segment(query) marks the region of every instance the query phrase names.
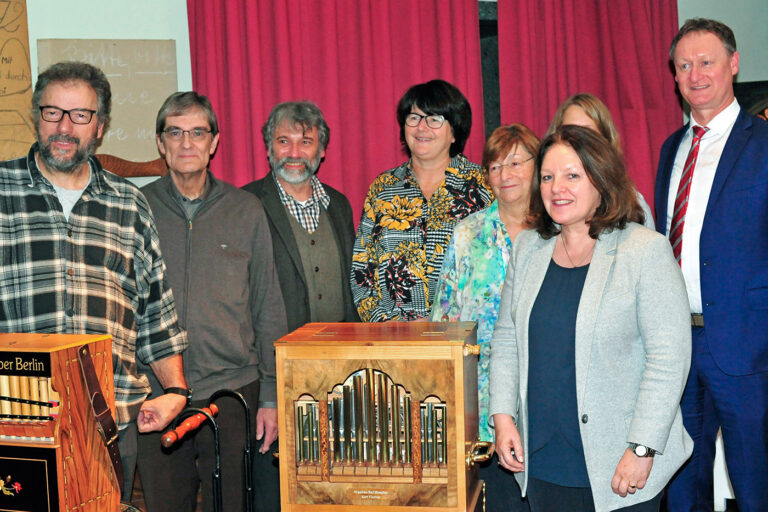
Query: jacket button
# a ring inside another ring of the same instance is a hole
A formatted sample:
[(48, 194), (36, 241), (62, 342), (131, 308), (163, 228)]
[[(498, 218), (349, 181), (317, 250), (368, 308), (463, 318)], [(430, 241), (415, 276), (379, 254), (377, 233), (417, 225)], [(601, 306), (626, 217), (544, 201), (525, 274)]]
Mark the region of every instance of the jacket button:
[(586, 424), (587, 422), (588, 424), (588, 416), (587, 414), (583, 414), (581, 418), (582, 423)]
[(309, 300), (308, 302), (308, 297), (305, 297), (304, 300), (304, 304), (308, 304)]

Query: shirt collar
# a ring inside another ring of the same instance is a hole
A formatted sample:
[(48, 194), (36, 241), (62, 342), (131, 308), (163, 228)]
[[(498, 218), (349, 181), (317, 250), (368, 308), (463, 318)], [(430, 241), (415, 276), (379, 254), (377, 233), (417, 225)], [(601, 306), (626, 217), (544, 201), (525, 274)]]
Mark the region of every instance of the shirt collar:
[[(706, 126), (708, 130), (703, 138), (707, 138), (710, 133), (713, 135), (726, 133), (734, 124), (740, 112), (740, 107), (737, 100), (734, 98), (730, 105), (729, 105), (714, 117)], [(691, 133), (694, 126), (703, 126), (695, 121), (692, 115), (688, 133)]]
[[(451, 158), (445, 170), (446, 172), (446, 184), (449, 180), (453, 180), (459, 170), (463, 168), (463, 163), (464, 159), (463, 154), (459, 153)], [(412, 159), (409, 159), (402, 167), (403, 170), (401, 179), (409, 182), (413, 185), (417, 186), (418, 182), (413, 171), (413, 166)], [(394, 174), (398, 174), (396, 170)]]
[(318, 202), (324, 209), (328, 208), (330, 201), (330, 197), (324, 189), (322, 184), (317, 177), (313, 175), (310, 179), (310, 183), (312, 188), (312, 194), (307, 200), (302, 202), (297, 200), (285, 191), (276, 175), (273, 171), (272, 174), (273, 178), (277, 186), (281, 201), (285, 204), (292, 202), (304, 208)]
[(210, 172), (206, 171), (206, 176), (202, 192), (196, 199), (190, 199), (186, 198), (181, 194), (171, 176), (169, 171), (168, 173), (171, 191), (172, 194), (175, 200), (180, 203), (184, 201), (187, 201), (193, 204), (204, 202), (208, 197), (210, 193), (211, 187)]

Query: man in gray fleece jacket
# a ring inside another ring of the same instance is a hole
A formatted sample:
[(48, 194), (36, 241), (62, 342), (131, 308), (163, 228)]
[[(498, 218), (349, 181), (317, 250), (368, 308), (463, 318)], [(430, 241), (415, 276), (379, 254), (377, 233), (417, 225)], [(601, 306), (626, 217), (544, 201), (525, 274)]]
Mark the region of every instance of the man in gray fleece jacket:
[[(287, 332), (286, 316), (273, 258), (272, 243), (266, 216), (259, 200), (253, 195), (215, 178), (207, 169), (219, 141), (217, 121), (209, 100), (194, 92), (179, 92), (170, 96), (158, 112), (156, 128), (158, 147), (168, 166), (168, 174), (143, 188), (154, 215), (167, 265), (167, 275), (175, 297), (182, 327), (188, 331), (189, 347), (184, 355), (186, 379), (192, 389), (191, 406), (206, 406), (211, 393), (224, 388), (239, 390), (250, 404), (261, 452), (266, 451), (277, 435), (276, 387), (274, 341)], [(213, 510), (211, 478), (215, 460), (212, 431), (205, 427), (170, 451), (161, 449), (158, 435), (141, 437), (139, 449), (139, 467), (148, 511), (194, 510), (198, 485), (203, 484), (203, 510)], [(220, 411), (217, 421), (221, 438), (222, 489), (225, 509), (240, 512), (245, 509), (242, 470), (242, 451), (244, 443), (244, 414), (241, 406), (231, 398), (217, 399)]]

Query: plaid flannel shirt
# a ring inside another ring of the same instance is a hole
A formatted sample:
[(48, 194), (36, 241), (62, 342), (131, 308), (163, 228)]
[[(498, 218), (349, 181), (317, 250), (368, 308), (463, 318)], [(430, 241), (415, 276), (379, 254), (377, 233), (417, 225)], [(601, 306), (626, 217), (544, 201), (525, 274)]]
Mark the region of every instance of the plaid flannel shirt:
[(309, 234), (314, 233), (319, 223), (320, 208), (327, 209), (330, 202), (330, 197), (325, 190), (322, 184), (316, 176), (312, 176), (310, 181), (312, 188), (312, 193), (309, 199), (303, 202), (299, 202), (284, 190), (276, 175), (272, 173), (274, 179), (278, 189), (280, 198), (282, 203), (292, 215)]
[(147, 364), (183, 351), (187, 345), (186, 333), (179, 328), (173, 296), (164, 276), (165, 265), (161, 255), (157, 232), (146, 200), (137, 188), (124, 179), (103, 170), (97, 159), (90, 157), (91, 180), (66, 221), (52, 184), (38, 171), (34, 155), (38, 151), (35, 143), (26, 157), (0, 163), (0, 332), (25, 332), (111, 335), (117, 419), (120, 428), (125, 428), (136, 416), (150, 389), (146, 376), (137, 373), (136, 356)]

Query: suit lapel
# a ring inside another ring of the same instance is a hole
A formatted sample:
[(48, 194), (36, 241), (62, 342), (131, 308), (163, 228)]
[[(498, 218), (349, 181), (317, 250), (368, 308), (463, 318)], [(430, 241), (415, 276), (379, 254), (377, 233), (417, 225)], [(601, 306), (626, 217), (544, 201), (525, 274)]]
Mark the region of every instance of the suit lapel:
[(260, 198), (266, 210), (271, 218), (276, 231), (280, 239), (286, 248), (288, 255), (296, 268), (296, 273), (306, 285), (303, 267), (303, 263), (301, 262), (300, 255), (290, 223), (285, 207), (280, 199), (279, 192), (275, 183), (271, 173), (264, 178), (264, 193)]
[[(331, 224), (332, 229), (339, 252), (339, 259), (343, 262), (345, 255), (344, 238), (342, 230), (346, 228), (346, 226), (340, 217), (340, 213), (336, 207), (337, 206), (332, 197), (328, 209), (321, 208), (321, 215), (327, 215), (328, 220)], [(344, 266), (342, 263), (342, 271), (345, 271)]]
[(580, 299), (576, 322), (575, 339), (575, 365), (577, 396), (577, 402), (582, 403), (587, 380), (595, 327), (605, 287), (613, 265), (616, 251), (619, 230), (615, 229), (610, 233), (602, 234), (596, 243), (593, 254)]
[(720, 158), (711, 189), (705, 214), (705, 219), (704, 223), (706, 226), (706, 220), (717, 201), (730, 174), (735, 167), (751, 135), (752, 121), (749, 115), (743, 110), (741, 110), (733, 127)]

